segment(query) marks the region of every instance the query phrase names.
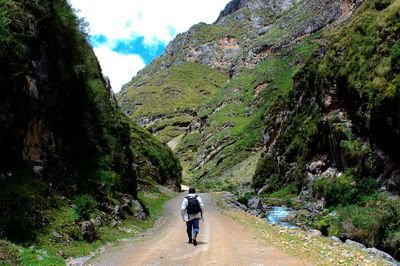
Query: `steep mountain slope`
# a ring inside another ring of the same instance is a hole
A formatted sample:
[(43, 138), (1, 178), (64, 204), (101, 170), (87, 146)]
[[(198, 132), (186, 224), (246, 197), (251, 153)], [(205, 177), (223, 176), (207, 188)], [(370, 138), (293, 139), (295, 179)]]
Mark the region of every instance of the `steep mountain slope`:
[(292, 86), (292, 77), (317, 46), (319, 36), (318, 31), (333, 23), (337, 23), (348, 17), (361, 1), (282, 1), (253, 0), (249, 1), (231, 1), (213, 25), (207, 25), (202, 23), (195, 25), (185, 33), (178, 35), (168, 46), (164, 54), (139, 73), (122, 91), (117, 97), (123, 110), (135, 121), (144, 126), (164, 142), (172, 141), (188, 178), (192, 177), (194, 182), (202, 178), (201, 184), (211, 187), (233, 187), (244, 183), (250, 184), (263, 139), (263, 117), (266, 107), (280, 97), (286, 97)]
[(323, 37), (319, 48), (307, 63), (295, 76), (292, 96), (277, 102), (267, 110), (264, 148), (265, 152), (259, 162), (253, 185), (260, 193), (279, 190), (291, 183), (296, 183), (301, 199), (317, 202), (314, 207), (317, 213), (324, 211), (323, 207), (337, 208), (337, 214), (328, 214), (319, 226), (328, 233), (362, 242), (369, 246), (377, 246), (400, 258), (397, 251), (400, 247), (400, 202), (399, 198), (400, 190), (399, 118), (400, 76), (399, 61), (400, 19), (400, 1), (366, 1), (348, 22), (327, 32)]
[[(102, 236), (96, 233), (96, 227), (127, 216), (143, 216), (143, 208), (137, 200), (137, 178), (152, 176), (161, 183), (167, 184), (176, 189), (180, 181), (180, 165), (170, 151), (129, 121), (119, 110), (107, 81), (103, 78), (96, 58), (82, 33), (85, 24), (78, 21), (65, 0), (16, 1), (10, 0), (0, 0), (0, 199), (0, 238), (27, 244), (35, 242), (38, 234), (45, 234), (48, 227), (58, 226), (58, 231), (49, 233), (52, 243), (69, 243), (73, 240), (92, 240)], [(146, 142), (148, 149), (165, 155), (154, 161), (150, 152), (137, 150), (142, 141)], [(134, 170), (136, 157), (141, 157), (141, 163), (148, 163), (153, 172)], [(89, 221), (94, 215), (100, 217), (96, 223)], [(61, 216), (66, 220), (56, 220)], [(133, 140), (131, 134), (136, 136)]]

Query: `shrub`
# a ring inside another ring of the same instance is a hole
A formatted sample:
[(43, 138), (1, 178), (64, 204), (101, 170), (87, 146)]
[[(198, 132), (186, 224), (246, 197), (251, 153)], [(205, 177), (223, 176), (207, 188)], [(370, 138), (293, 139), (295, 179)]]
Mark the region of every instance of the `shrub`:
[(359, 139), (356, 139), (352, 140), (345, 140), (340, 143), (340, 145), (342, 153), (342, 157), (343, 159), (348, 165), (353, 166), (361, 164), (367, 157), (371, 153), (371, 149), (368, 145), (364, 143)]
[(244, 195), (238, 198), (238, 202), (247, 206), (248, 202), (251, 198), (255, 196), (255, 194), (251, 193), (245, 193)]
[(95, 210), (97, 206), (97, 202), (95, 200), (91, 195), (87, 194), (84, 194), (79, 196), (75, 197), (74, 201), (75, 207), (75, 211), (79, 218), (80, 219), (85, 220), (89, 219), (91, 214), (94, 213)]
[(361, 242), (369, 246), (376, 246), (379, 244), (380, 234), (382, 229), (381, 218), (381, 214), (377, 209), (373, 208), (363, 207), (356, 205), (350, 205), (338, 209), (338, 213), (340, 218), (340, 222), (342, 225), (342, 232), (346, 238), (352, 239), (356, 241)]
[(255, 188), (259, 188), (263, 186), (265, 184), (266, 180), (271, 179), (271, 175), (272, 176), (278, 172), (278, 166), (274, 158), (270, 155), (266, 154), (262, 154), (262, 156), (261, 157), (257, 163), (255, 174), (253, 178), (252, 185)]
[(376, 195), (377, 191), (378, 185), (375, 179), (368, 177), (369, 178), (364, 178), (356, 175), (356, 178), (354, 175), (353, 169), (349, 169), (346, 173), (338, 177), (322, 179), (315, 181), (313, 185), (314, 192), (315, 192), (317, 197), (322, 197), (325, 199), (327, 207), (342, 205), (344, 206), (354, 204), (361, 203), (370, 197)]

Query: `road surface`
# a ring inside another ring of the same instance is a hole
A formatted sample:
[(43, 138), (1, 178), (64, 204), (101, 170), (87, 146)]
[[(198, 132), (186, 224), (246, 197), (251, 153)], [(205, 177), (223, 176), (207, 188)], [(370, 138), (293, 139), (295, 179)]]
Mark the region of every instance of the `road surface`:
[(258, 239), (242, 226), (233, 221), (230, 217), (223, 215), (214, 204), (211, 195), (207, 194), (200, 194), (205, 205), (204, 222), (200, 222), (200, 232), (198, 238), (198, 247), (187, 243), (187, 238), (185, 225), (180, 216), (180, 207), (183, 197), (187, 194), (181, 194), (167, 203), (165, 214), (161, 220), (162, 225), (155, 232), (151, 233), (140, 241), (133, 241), (122, 246), (112, 248), (90, 262), (93, 265), (191, 265), (287, 265), (307, 265), (305, 262), (290, 256), (275, 248), (269, 247), (267, 243)]

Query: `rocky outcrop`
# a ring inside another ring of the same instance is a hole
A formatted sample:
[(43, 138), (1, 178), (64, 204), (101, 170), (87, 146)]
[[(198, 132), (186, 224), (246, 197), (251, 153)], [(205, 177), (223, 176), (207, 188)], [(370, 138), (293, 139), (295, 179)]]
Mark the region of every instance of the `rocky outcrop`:
[(218, 23), (222, 18), (231, 14), (246, 6), (246, 4), (250, 1), (244, 0), (233, 0), (227, 4), (224, 10), (220, 12), (220, 14), (217, 20)]

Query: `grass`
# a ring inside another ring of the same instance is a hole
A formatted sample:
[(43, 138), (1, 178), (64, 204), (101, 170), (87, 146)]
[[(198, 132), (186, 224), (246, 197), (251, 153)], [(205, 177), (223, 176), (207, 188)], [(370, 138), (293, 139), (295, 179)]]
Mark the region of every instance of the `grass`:
[(182, 175), (181, 172), (182, 168), (179, 161), (171, 150), (166, 146), (168, 145), (162, 143), (153, 136), (146, 130), (136, 125), (132, 124), (131, 127), (131, 146), (132, 152), (135, 156), (134, 161), (138, 163), (138, 172), (139, 178), (144, 178), (151, 176), (157, 183), (164, 185), (171, 181), (176, 184), (179, 185), (182, 179)]
[(307, 236), (306, 232), (296, 229), (285, 229), (267, 224), (266, 220), (253, 216), (241, 211), (235, 211), (228, 208), (223, 203), (221, 194), (215, 193), (214, 196), (219, 207), (223, 209), (223, 213), (227, 215), (247, 229), (258, 239), (265, 242), (265, 245), (275, 247), (289, 255), (302, 259), (304, 262), (313, 263), (317, 265), (358, 265), (360, 262), (363, 265), (389, 265), (388, 263), (372, 257), (360, 250), (347, 245), (338, 243), (323, 237), (313, 237)]
[[(366, 104), (369, 109), (378, 105), (384, 100), (388, 98), (392, 98), (397, 94), (399, 84), (396, 78), (398, 72), (392, 60), (396, 60), (396, 43), (392, 39), (398, 32), (400, 24), (398, 21), (398, 11), (400, 7), (399, 1), (388, 1), (388, 5), (385, 9), (381, 10), (376, 9), (375, 3), (380, 1), (370, 1), (358, 9), (352, 20), (344, 25), (338, 30), (332, 30), (327, 37), (333, 40), (328, 47), (327, 55), (321, 61), (318, 66), (318, 72), (327, 77), (338, 76), (345, 77), (345, 80), (350, 90), (354, 90), (361, 94), (366, 96)], [(332, 63), (331, 58), (337, 57), (338, 51), (344, 48), (344, 52), (339, 61)]]
[[(199, 110), (199, 116), (205, 118), (207, 122), (207, 126), (201, 135), (201, 145), (193, 149), (194, 153), (190, 153), (190, 157), (195, 160), (185, 164), (187, 168), (192, 171), (195, 179), (201, 177), (201, 182), (207, 188), (213, 190), (223, 187), (233, 189), (236, 185), (227, 183), (223, 184), (219, 181), (213, 182), (211, 178), (216, 179), (225, 172), (251, 156), (251, 150), (260, 145), (263, 135), (263, 130), (265, 126), (264, 117), (266, 110), (282, 97), (287, 97), (292, 87), (294, 75), (301, 66), (297, 63), (309, 58), (316, 47), (313, 38), (308, 38), (294, 46), (270, 56), (262, 62), (252, 71), (244, 72), (233, 79), (219, 92), (211, 102)], [(203, 165), (201, 169), (193, 169), (196, 162), (196, 155), (209, 152), (211, 149), (232, 143), (225, 147), (211, 160)], [(186, 136), (180, 141), (185, 148)], [(178, 146), (177, 154), (184, 153)], [(211, 180), (205, 181), (203, 177)]]
[(176, 114), (195, 111), (198, 108), (210, 100), (223, 85), (228, 77), (225, 74), (206, 66), (195, 63), (185, 62), (170, 69), (168, 75), (161, 74), (157, 74), (148, 78), (144, 85), (136, 84), (139, 82), (129, 84), (128, 88), (118, 95), (118, 99), (122, 104), (124, 110), (136, 110), (130, 117), (134, 120), (141, 116), (152, 116), (160, 114)]
[[(138, 220), (132, 217), (124, 220), (116, 226), (104, 225), (98, 228), (99, 239), (90, 243), (82, 240), (77, 240), (71, 239), (60, 242), (56, 241), (54, 232), (61, 234), (68, 233), (72, 234), (70, 230), (75, 230), (73, 224), (78, 216), (72, 208), (67, 205), (60, 209), (51, 211), (54, 220), (52, 224), (42, 230), (35, 245), (30, 247), (15, 246), (14, 253), (17, 257), (19, 264), (24, 265), (65, 265), (64, 259), (70, 257), (75, 257), (86, 256), (107, 244), (111, 244), (116, 243), (122, 239), (133, 238), (147, 229), (151, 228), (154, 224), (156, 220), (162, 213), (165, 202), (176, 194), (167, 191), (163, 188), (159, 187), (152, 180), (147, 180), (146, 183), (149, 187), (138, 194), (139, 198), (146, 206), (151, 216), (144, 221)], [(0, 252), (2, 248), (5, 244), (0, 243)], [(13, 246), (8, 243), (7, 246)]]
[(296, 204), (296, 199), (298, 195), (298, 191), (297, 184), (293, 182), (279, 190), (270, 193), (262, 194), (261, 196), (264, 202), (265, 202), (269, 205), (281, 205), (292, 206)]

